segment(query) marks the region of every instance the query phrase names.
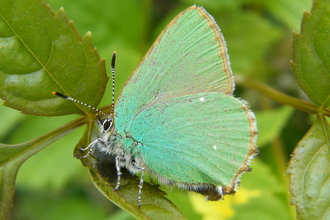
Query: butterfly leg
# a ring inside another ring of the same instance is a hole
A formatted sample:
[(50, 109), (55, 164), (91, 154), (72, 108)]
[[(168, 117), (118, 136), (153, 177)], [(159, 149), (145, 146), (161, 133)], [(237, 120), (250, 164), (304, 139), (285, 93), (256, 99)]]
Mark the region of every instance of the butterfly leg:
[(120, 186), (120, 181), (122, 173), (121, 171), (120, 160), (124, 160), (126, 158), (123, 156), (116, 156), (115, 161), (116, 159), (116, 163), (117, 177), (117, 183), (115, 188), (116, 192), (119, 188)]
[(86, 155), (82, 156), (81, 158), (87, 158), (93, 151), (94, 147), (98, 142), (104, 145), (105, 145), (105, 141), (103, 139), (99, 138), (97, 139), (96, 139), (92, 142), (85, 148), (80, 148), (81, 151), (84, 151), (89, 150)]
[(138, 205), (140, 208), (141, 204), (141, 197), (143, 185), (144, 179), (144, 173), (145, 169), (144, 167), (140, 167), (134, 160), (132, 163), (137, 169), (141, 170), (141, 174), (140, 181), (138, 187), (139, 188), (138, 195)]

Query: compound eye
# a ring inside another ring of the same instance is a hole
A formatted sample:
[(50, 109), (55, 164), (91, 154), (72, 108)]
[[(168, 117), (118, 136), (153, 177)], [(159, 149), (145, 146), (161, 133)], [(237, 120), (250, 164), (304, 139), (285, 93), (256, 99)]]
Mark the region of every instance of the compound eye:
[(109, 130), (112, 124), (112, 120), (110, 119), (106, 119), (103, 123), (103, 127), (104, 131), (105, 131)]

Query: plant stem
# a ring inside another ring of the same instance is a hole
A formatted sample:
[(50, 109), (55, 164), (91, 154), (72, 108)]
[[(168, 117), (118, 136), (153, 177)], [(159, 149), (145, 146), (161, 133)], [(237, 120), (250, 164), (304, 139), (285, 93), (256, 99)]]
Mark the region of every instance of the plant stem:
[(240, 76), (236, 78), (235, 77), (236, 82), (248, 88), (253, 89), (272, 99), (277, 102), (282, 104), (291, 106), (299, 110), (312, 114), (318, 114), (320, 113), (326, 115), (330, 117), (330, 110), (318, 107), (312, 103), (308, 102), (289, 96), (274, 89), (264, 84), (244, 77)]

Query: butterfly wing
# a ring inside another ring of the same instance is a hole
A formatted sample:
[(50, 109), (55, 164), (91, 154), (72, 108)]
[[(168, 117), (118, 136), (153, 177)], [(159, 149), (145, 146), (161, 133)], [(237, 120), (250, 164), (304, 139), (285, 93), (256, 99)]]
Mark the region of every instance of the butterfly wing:
[(213, 18), (200, 7), (192, 6), (181, 13), (175, 18), (171, 22), (164, 30), (155, 42), (125, 85), (116, 103), (116, 118), (121, 120), (116, 122), (118, 126), (128, 126), (141, 111), (157, 102), (185, 94), (193, 94), (199, 92), (208, 92), (215, 91), (228, 94), (232, 94), (234, 87), (234, 83), (227, 55), (225, 43), (218, 27)]
[(256, 130), (255, 129), (255, 121), (253, 113), (249, 110), (244, 101), (235, 98), (221, 93), (213, 92), (205, 93), (191, 94), (170, 99), (156, 104), (142, 112), (136, 117), (133, 123), (132, 128), (129, 132), (135, 140), (139, 142), (138, 149), (140, 156), (149, 168), (158, 176), (180, 183), (195, 184), (211, 184), (224, 187), (233, 186), (234, 188), (238, 176), (243, 172), (247, 171), (247, 167), (248, 161), (252, 158), (256, 151), (254, 146)]
[(134, 154), (135, 158), (141, 158), (148, 168), (159, 177), (180, 183), (193, 184), (210, 184), (234, 187), (238, 176), (247, 170), (248, 161), (256, 152), (254, 143), (256, 134), (254, 116), (243, 101), (233, 97), (234, 83), (227, 56), (225, 43), (218, 27), (211, 16), (200, 7), (192, 6), (177, 16), (165, 29), (149, 51), (128, 81), (122, 91), (115, 106), (115, 129), (121, 137), (130, 137), (139, 142), (138, 146), (129, 146), (130, 141), (123, 141), (124, 149)]

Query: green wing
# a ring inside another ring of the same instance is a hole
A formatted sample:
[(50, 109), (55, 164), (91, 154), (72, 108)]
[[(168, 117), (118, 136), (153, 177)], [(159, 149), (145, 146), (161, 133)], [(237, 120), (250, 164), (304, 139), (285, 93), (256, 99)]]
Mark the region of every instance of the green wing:
[(129, 132), (135, 140), (142, 144), (137, 147), (143, 160), (152, 171), (161, 176), (179, 183), (198, 184), (206, 183), (218, 186), (228, 186), (236, 182), (236, 178), (241, 173), (247, 170), (247, 163), (256, 152), (255, 145), (254, 146), (256, 132), (254, 115), (247, 107), (244, 102), (231, 96), (213, 92), (214, 93), (202, 93), (178, 97), (156, 104), (140, 113), (135, 119)]
[[(241, 173), (245, 172), (250, 159), (255, 155), (256, 151), (255, 143), (256, 131), (254, 116), (243, 101), (233, 97), (234, 83), (227, 55), (225, 43), (218, 27), (212, 17), (200, 7), (192, 6), (178, 15), (163, 31), (126, 84), (121, 93), (115, 107), (115, 128), (120, 137), (131, 137), (130, 141), (122, 140), (124, 150), (133, 154), (136, 159), (141, 159), (149, 169), (160, 177), (180, 183), (191, 184), (213, 184), (217, 186), (229, 186), (233, 189)], [(133, 140), (140, 142), (137, 146), (131, 144)]]
[(214, 91), (228, 94), (232, 94), (234, 87), (233, 77), (231, 71), (227, 55), (225, 43), (219, 29), (214, 20), (205, 10), (199, 7), (192, 6), (175, 17), (158, 38), (125, 85), (117, 101), (115, 111), (115, 119), (118, 131), (123, 132), (126, 127), (131, 123), (138, 114), (146, 108), (164, 100), (183, 95), (204, 92), (212, 92)]

